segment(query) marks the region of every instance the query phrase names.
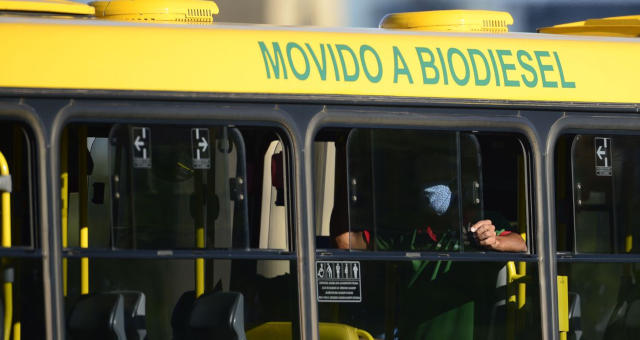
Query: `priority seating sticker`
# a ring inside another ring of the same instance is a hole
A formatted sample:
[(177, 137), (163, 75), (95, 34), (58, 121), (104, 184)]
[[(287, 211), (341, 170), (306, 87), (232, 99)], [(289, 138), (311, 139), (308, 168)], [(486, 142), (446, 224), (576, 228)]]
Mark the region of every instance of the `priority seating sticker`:
[(360, 262), (356, 261), (316, 261), (316, 268), (317, 296), (318, 302), (362, 302), (361, 289), (361, 271)]

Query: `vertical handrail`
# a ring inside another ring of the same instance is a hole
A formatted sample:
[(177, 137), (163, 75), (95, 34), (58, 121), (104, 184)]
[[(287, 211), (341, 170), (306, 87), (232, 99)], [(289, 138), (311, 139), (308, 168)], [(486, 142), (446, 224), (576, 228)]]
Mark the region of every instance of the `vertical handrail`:
[[(88, 176), (87, 165), (88, 161), (87, 156), (87, 126), (83, 126), (78, 129), (78, 170), (79, 192), (79, 205), (80, 247), (83, 248), (88, 248), (89, 244), (88, 213)], [(84, 295), (89, 293), (89, 261), (87, 257), (81, 257), (81, 294)]]
[[(61, 172), (60, 176), (61, 182), (61, 229), (62, 245), (63, 249), (68, 247), (68, 199), (69, 195), (68, 190), (68, 145), (68, 130), (65, 129), (62, 136), (61, 147), (61, 159), (60, 164)], [(66, 297), (68, 293), (68, 262), (67, 258), (62, 258), (62, 265), (63, 287), (63, 295)]]
[[(0, 187), (1, 195), (2, 223), (2, 239), (1, 241), (2, 247), (11, 248), (11, 178), (8, 164), (4, 156), (0, 151), (0, 177), (2, 180), (2, 187)], [(10, 340), (13, 316), (13, 271), (10, 267), (5, 270), (3, 289), (5, 302), (4, 307), (4, 329), (3, 340)]]
[[(197, 216), (194, 216), (195, 225), (196, 248), (201, 249), (205, 248), (205, 226), (207, 222), (206, 213), (206, 191), (207, 186), (203, 184), (203, 176), (205, 175), (204, 170), (195, 170), (194, 175), (194, 193), (196, 196), (196, 204), (198, 208), (194, 209)], [(197, 298), (204, 294), (205, 286), (205, 266), (203, 258), (195, 258), (195, 293)]]
[(569, 308), (568, 285), (568, 276), (560, 276), (560, 274), (557, 278), (558, 292), (558, 307), (559, 329), (559, 336), (560, 340), (566, 340), (568, 335), (569, 327)]

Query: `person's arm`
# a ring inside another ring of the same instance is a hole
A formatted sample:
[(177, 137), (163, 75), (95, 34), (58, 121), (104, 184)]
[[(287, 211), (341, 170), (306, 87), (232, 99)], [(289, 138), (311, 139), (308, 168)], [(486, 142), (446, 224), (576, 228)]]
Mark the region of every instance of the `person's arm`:
[(334, 239), (337, 248), (342, 249), (350, 249), (367, 250), (367, 243), (365, 240), (364, 232), (360, 231), (347, 231), (349, 232), (344, 232), (336, 236)]
[(516, 233), (509, 233), (505, 235), (496, 235), (496, 229), (491, 220), (481, 220), (473, 225), (470, 230), (478, 241), (479, 244), (487, 248), (498, 251), (513, 252), (523, 252), (527, 251), (526, 243), (520, 235)]

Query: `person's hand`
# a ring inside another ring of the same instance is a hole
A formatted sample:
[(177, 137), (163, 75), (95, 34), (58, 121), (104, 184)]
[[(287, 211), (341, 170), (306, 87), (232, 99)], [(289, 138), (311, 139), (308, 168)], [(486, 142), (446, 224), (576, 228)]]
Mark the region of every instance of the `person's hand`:
[(470, 229), (474, 236), (474, 237), (480, 245), (492, 250), (500, 251), (519, 252), (523, 252), (527, 251), (526, 241), (517, 233), (505, 233), (501, 236), (496, 234), (496, 229), (491, 220), (482, 220), (475, 223)]
[(474, 238), (478, 241), (479, 244), (490, 249), (497, 250), (499, 247), (499, 240), (495, 230), (496, 229), (491, 220), (486, 219), (477, 222), (469, 229), (473, 234)]

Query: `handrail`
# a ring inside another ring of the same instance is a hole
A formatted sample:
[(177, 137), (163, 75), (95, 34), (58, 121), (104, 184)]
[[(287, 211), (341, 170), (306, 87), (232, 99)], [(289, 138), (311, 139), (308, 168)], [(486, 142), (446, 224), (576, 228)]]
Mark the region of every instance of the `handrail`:
[(2, 191), (2, 247), (11, 247), (11, 214), (10, 207), (11, 179), (9, 168), (8, 164), (4, 156), (0, 151), (0, 176), (6, 180), (3, 181), (9, 183), (4, 185), (5, 189), (0, 187), (0, 191)]
[[(61, 155), (60, 166), (61, 172), (60, 176), (61, 180), (61, 229), (62, 245), (63, 249), (68, 248), (68, 204), (69, 200), (68, 183), (69, 178), (68, 173), (68, 132), (66, 128), (62, 135), (61, 150)], [(63, 296), (67, 297), (68, 291), (68, 260), (63, 257), (62, 262), (63, 290)]]
[(568, 286), (568, 276), (562, 276), (557, 276), (558, 304), (559, 331), (559, 336), (560, 340), (566, 340), (568, 335), (569, 327), (569, 309)]
[[(12, 189), (11, 186), (11, 177), (8, 164), (4, 156), (0, 151), (0, 176), (3, 180), (3, 184), (0, 188), (1, 193), (2, 225), (2, 238), (1, 243), (2, 247), (11, 248), (11, 207), (10, 198)], [(13, 317), (13, 268), (6, 268), (4, 271), (3, 289), (5, 302), (4, 307), (4, 329), (3, 340), (10, 340)]]
[[(88, 161), (87, 156), (87, 126), (79, 127), (78, 134), (78, 160), (79, 202), (80, 241), (80, 248), (89, 248), (88, 208), (88, 173), (87, 165)], [(81, 294), (84, 295), (89, 293), (89, 260), (86, 256), (81, 259)]]

